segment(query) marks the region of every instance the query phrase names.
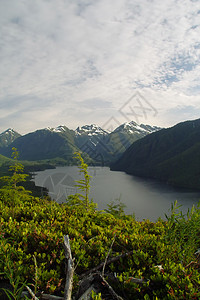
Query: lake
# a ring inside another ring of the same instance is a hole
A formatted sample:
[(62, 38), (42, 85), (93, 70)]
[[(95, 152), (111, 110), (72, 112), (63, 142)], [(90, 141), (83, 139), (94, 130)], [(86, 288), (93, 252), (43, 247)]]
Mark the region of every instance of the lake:
[[(188, 209), (199, 202), (200, 198), (200, 192), (177, 188), (171, 187), (165, 184), (159, 183), (158, 181), (136, 177), (122, 172), (110, 171), (109, 167), (88, 167), (89, 173), (92, 177), (91, 181), (90, 198), (92, 198), (94, 202), (98, 204), (98, 209), (103, 209), (107, 208), (107, 204), (118, 199), (126, 205), (125, 209), (125, 213), (130, 214), (134, 213), (137, 221), (141, 221), (144, 219), (148, 219), (152, 221), (157, 221), (158, 217), (165, 218), (165, 214), (169, 214), (172, 202), (173, 204), (176, 199), (179, 205), (182, 205), (181, 209), (185, 214)], [(81, 178), (78, 167), (74, 166), (68, 166), (64, 167), (58, 167), (55, 169), (50, 169), (36, 173), (34, 177), (35, 185), (48, 188), (50, 197), (58, 202), (62, 204), (69, 195), (77, 192), (75, 180), (80, 180)], [(41, 193), (44, 191), (41, 188)]]

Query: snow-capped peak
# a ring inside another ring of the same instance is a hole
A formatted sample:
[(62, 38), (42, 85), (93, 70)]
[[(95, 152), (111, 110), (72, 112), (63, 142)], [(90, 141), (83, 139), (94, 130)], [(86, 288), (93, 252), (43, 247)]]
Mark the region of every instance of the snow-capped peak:
[(126, 122), (121, 125), (114, 130), (114, 132), (125, 131), (129, 133), (151, 133), (155, 131), (160, 130), (161, 128), (154, 126), (147, 125), (141, 124), (140, 125), (135, 122), (136, 121), (132, 121), (130, 122)]
[(104, 135), (108, 134), (108, 132), (100, 127), (94, 124), (90, 124), (92, 125), (86, 125), (79, 127), (75, 130), (75, 133), (78, 135), (84, 134), (92, 136), (93, 135)]
[(0, 135), (1, 137), (6, 136), (10, 138), (20, 137), (19, 136), (21, 135), (13, 129), (11, 128), (6, 129), (8, 130), (3, 131)]
[(148, 125), (143, 124), (139, 124), (141, 125), (139, 126), (148, 132), (152, 132), (157, 131), (163, 129), (161, 127)]
[(1, 133), (0, 136), (0, 142), (1, 146), (7, 146), (12, 143), (15, 139), (21, 136), (20, 134), (13, 129), (12, 128), (8, 128), (8, 129)]
[(53, 129), (54, 132), (61, 132), (66, 131), (65, 126), (61, 125)]
[(62, 125), (60, 125), (55, 128), (47, 127), (46, 130), (48, 130), (52, 132), (60, 133), (66, 131), (66, 127)]
[(5, 135), (3, 134), (9, 135), (7, 134), (12, 135), (16, 133), (14, 130), (15, 129), (9, 128), (8, 129), (1, 133), (1, 135)]

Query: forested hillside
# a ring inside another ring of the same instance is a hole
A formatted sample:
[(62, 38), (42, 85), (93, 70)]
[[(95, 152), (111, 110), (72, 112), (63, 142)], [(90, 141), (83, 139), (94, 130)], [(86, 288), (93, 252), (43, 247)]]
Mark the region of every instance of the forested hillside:
[(116, 163), (112, 164), (111, 169), (116, 170), (124, 171), (130, 174), (158, 179), (173, 185), (177, 186), (200, 189), (200, 119), (197, 120), (184, 122), (178, 124), (172, 128), (164, 129), (147, 136), (142, 139), (137, 141), (129, 147)]
[(78, 149), (74, 144), (73, 137), (70, 131), (65, 133), (64, 138), (63, 136), (49, 130), (39, 130), (32, 133), (22, 136), (17, 139), (8, 147), (1, 149), (1, 153), (10, 156), (12, 152), (12, 148), (15, 147), (20, 151), (20, 158), (24, 160), (40, 160), (56, 158), (58, 157), (65, 158), (66, 160), (73, 157), (73, 153)]

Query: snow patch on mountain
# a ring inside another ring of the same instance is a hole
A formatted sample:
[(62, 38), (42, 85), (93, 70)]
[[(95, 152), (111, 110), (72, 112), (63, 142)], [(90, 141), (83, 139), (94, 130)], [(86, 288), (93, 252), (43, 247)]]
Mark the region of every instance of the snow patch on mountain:
[(75, 134), (78, 135), (82, 135), (82, 134), (90, 136), (101, 135), (107, 135), (108, 133), (109, 132), (105, 130), (98, 126), (94, 124), (90, 124), (92, 125), (86, 125), (79, 127), (75, 130)]
[(153, 126), (141, 124), (140, 125), (133, 121), (130, 122), (126, 122), (121, 125), (114, 130), (114, 132), (126, 132), (131, 134), (136, 133), (144, 133), (148, 134), (156, 131), (162, 129), (156, 126)]
[(0, 144), (1, 148), (3, 146), (7, 146), (11, 143), (17, 138), (21, 136), (20, 134), (13, 129), (12, 128), (8, 128), (8, 129), (1, 133), (0, 136)]
[(66, 127), (64, 125), (60, 125), (55, 128), (48, 127), (44, 129), (51, 131), (52, 132), (54, 132), (58, 133), (65, 132), (66, 131)]
[(144, 129), (148, 132), (150, 133), (156, 131), (163, 129), (162, 128), (157, 126), (153, 126), (142, 124), (140, 124), (140, 127)]
[(9, 128), (8, 129), (1, 133), (0, 135), (5, 135), (3, 134), (8, 135), (11, 134), (9, 135), (14, 135), (16, 132), (13, 130), (15, 129)]

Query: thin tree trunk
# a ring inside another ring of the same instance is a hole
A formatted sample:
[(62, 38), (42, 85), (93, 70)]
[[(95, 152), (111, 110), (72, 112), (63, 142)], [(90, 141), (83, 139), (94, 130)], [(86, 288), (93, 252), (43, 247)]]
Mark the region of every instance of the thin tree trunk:
[(66, 280), (64, 292), (64, 300), (71, 300), (71, 296), (72, 292), (73, 282), (74, 266), (74, 262), (72, 258), (70, 244), (69, 240), (69, 236), (67, 235), (65, 236), (64, 237), (64, 244), (65, 256), (67, 260), (66, 276)]

